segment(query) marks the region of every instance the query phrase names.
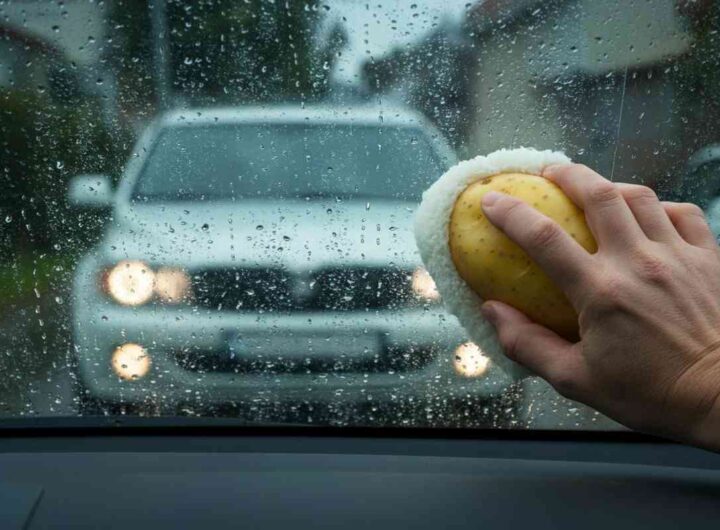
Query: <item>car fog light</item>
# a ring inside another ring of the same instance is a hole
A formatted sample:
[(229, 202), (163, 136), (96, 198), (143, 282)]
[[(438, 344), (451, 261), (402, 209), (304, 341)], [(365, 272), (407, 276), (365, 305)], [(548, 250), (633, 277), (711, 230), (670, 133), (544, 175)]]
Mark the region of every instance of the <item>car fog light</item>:
[(153, 295), (155, 279), (155, 275), (151, 268), (145, 263), (141, 261), (131, 260), (125, 260), (116, 264), (107, 274), (104, 281), (105, 290), (111, 295), (114, 300), (123, 305), (134, 306), (142, 305), (150, 300)]
[(190, 279), (188, 275), (184, 270), (175, 268), (163, 267), (158, 270), (155, 275), (155, 290), (157, 295), (160, 300), (166, 303), (179, 303), (188, 297), (190, 293)]
[(420, 298), (430, 301), (436, 301), (441, 297), (434, 281), (426, 269), (419, 267), (413, 272), (412, 279), (412, 288), (415, 295)]
[(454, 354), (454, 368), (458, 374), (467, 377), (479, 377), (485, 374), (489, 365), (489, 359), (482, 351), (479, 346), (471, 342), (467, 342), (457, 347)]
[(141, 378), (147, 374), (150, 368), (151, 363), (150, 358), (146, 350), (140, 345), (133, 343), (127, 343), (117, 348), (112, 354), (111, 363), (113, 370), (121, 379), (128, 380), (135, 380)]

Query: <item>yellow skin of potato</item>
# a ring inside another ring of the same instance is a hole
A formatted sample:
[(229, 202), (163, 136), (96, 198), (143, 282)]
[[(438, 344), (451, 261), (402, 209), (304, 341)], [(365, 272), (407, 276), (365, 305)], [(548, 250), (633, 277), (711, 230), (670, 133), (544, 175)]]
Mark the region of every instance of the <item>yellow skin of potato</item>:
[(513, 196), (533, 206), (539, 211), (556, 222), (590, 253), (596, 252), (597, 246), (594, 238), (586, 223), (584, 213), (555, 184), (540, 176), (518, 173), (505, 173), (484, 178), (468, 186), (458, 197), (452, 211), (449, 226), (449, 243), (451, 255), (459, 274), (482, 299), (500, 301), (517, 308), (534, 321), (547, 327), (569, 339), (578, 339), (578, 315), (563, 293), (529, 257), (526, 253), (488, 220), (484, 214), (481, 205), (483, 195), (492, 190)]

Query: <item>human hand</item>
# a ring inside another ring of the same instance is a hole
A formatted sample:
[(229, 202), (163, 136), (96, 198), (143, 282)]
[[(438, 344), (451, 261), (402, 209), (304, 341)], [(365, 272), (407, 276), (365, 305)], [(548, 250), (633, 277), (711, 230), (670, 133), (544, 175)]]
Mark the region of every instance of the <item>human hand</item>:
[(720, 450), (720, 251), (699, 207), (689, 204), (661, 203), (653, 191), (643, 186), (612, 183), (585, 166), (573, 164), (547, 167), (542, 175), (557, 184), (585, 213), (587, 222), (598, 243), (598, 252), (590, 255), (553, 221), (518, 199), (499, 193), (485, 194), (482, 207), (489, 220), (528, 253), (565, 293), (579, 315), (580, 342), (571, 343), (532, 321), (519, 311), (498, 301), (486, 301), (482, 313), (496, 328), (506, 355), (548, 381), (560, 394), (590, 406), (629, 427)]

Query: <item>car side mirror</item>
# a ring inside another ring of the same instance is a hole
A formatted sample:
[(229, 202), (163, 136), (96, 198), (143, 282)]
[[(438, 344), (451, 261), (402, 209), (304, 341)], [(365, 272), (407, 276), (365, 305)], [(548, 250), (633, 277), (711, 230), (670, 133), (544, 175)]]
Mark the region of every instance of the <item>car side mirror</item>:
[(112, 186), (109, 177), (102, 175), (80, 175), (75, 177), (70, 181), (68, 193), (68, 201), (71, 206), (99, 209), (108, 208), (112, 205), (113, 195)]

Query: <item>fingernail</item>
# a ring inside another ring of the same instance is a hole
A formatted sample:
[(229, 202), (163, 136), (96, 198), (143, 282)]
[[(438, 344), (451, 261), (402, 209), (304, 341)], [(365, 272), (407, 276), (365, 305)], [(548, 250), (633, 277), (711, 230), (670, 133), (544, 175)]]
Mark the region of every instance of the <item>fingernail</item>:
[(497, 200), (501, 198), (502, 194), (498, 192), (494, 191), (489, 191), (483, 196), (482, 201), (482, 205), (485, 207), (490, 207), (495, 204)]
[(495, 309), (491, 303), (485, 302), (481, 307), (481, 313), (485, 319), (491, 323), (491, 324), (495, 325), (497, 315)]

